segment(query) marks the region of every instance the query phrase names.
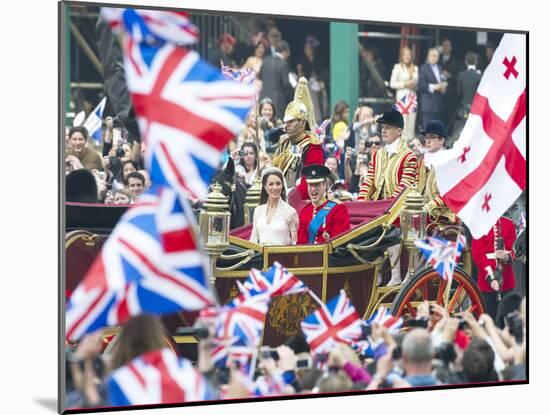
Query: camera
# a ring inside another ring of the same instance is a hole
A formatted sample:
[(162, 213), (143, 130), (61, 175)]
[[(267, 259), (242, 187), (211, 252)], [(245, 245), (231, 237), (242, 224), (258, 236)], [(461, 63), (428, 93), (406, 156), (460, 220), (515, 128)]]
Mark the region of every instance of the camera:
[(268, 124), (269, 122), (269, 120), (267, 118), (263, 117), (261, 117), (259, 121), (259, 124), (260, 128), (264, 130), (269, 128)]
[(120, 158), (124, 157), (125, 153), (122, 147), (119, 147), (117, 148), (115, 153), (116, 157)]
[(515, 339), (515, 340), (518, 345), (523, 342), (523, 324), (521, 318), (516, 311), (508, 313), (505, 317), (505, 321), (510, 333)]
[(364, 154), (360, 154), (357, 156), (357, 160), (361, 163), (368, 163), (368, 155)]
[(402, 351), (401, 346), (398, 346), (393, 350), (392, 355), (392, 360), (399, 360), (402, 356)]
[(307, 369), (312, 368), (312, 362), (311, 358), (303, 358), (305, 359), (301, 359), (297, 360), (296, 367), (298, 369)]
[(279, 356), (277, 351), (275, 349), (271, 349), (271, 348), (266, 347), (261, 349), (261, 355), (262, 359), (267, 359), (271, 358), (275, 360), (279, 360)]
[(459, 318), (458, 330), (463, 330), (467, 328), (469, 328), (469, 324), (466, 321), (461, 318)]
[(403, 325), (403, 327), (414, 328), (416, 327), (421, 328), (427, 328), (428, 326), (428, 319), (424, 318), (419, 318), (415, 319), (410, 319), (405, 321)]
[(210, 334), (209, 329), (206, 327), (180, 327), (176, 329), (176, 333), (179, 335), (184, 336), (193, 336), (197, 338), (198, 339), (205, 339), (209, 338)]

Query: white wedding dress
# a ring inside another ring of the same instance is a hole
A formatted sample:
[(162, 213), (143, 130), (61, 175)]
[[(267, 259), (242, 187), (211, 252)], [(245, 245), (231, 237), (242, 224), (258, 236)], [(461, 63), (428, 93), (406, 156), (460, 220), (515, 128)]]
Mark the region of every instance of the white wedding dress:
[(288, 245), (295, 244), (297, 239), (298, 217), (296, 210), (280, 198), (276, 210), (269, 224), (267, 222), (267, 203), (260, 205), (255, 208), (253, 220), (253, 228), (250, 241), (264, 245)]

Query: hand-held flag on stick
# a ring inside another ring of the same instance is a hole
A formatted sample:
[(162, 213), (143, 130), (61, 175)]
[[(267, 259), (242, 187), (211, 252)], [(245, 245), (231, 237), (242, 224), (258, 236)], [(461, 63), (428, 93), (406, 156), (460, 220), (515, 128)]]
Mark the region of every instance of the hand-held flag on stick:
[(314, 354), (323, 353), (328, 353), (336, 343), (343, 343), (350, 344), (361, 336), (362, 332), (362, 322), (353, 306), (343, 290), (340, 290), (339, 295), (329, 301), (326, 305), (322, 304), (320, 308), (308, 316), (302, 321), (301, 326), (302, 330), (311, 349)]
[(221, 71), (225, 78), (230, 80), (234, 80), (240, 83), (247, 85), (252, 83), (256, 78), (256, 73), (253, 69), (249, 68), (245, 68), (238, 70), (233, 70), (230, 66), (224, 65), (221, 61)]
[(453, 274), (455, 268), (466, 243), (465, 235), (459, 234), (456, 241), (449, 241), (435, 237), (428, 237), (427, 240), (419, 240), (415, 241), (415, 244), (431, 266), (436, 270), (443, 280), (451, 281)]
[(409, 91), (399, 100), (394, 104), (393, 108), (398, 111), (403, 115), (407, 115), (413, 113), (417, 111), (417, 97), (415, 93)]
[(132, 316), (145, 312), (156, 314), (168, 314), (183, 310), (199, 310), (217, 302), (210, 287), (204, 255), (200, 251), (193, 228), (194, 218), (190, 206), (182, 201), (171, 189), (155, 186), (140, 197), (139, 201), (124, 214), (104, 245), (100, 254), (96, 259), (82, 281), (71, 295), (66, 314), (68, 340), (76, 340), (84, 334), (105, 326), (114, 326), (122, 324)]
[(89, 116), (86, 120), (83, 125), (87, 130), (90, 137), (94, 140), (97, 145), (101, 144), (102, 134), (102, 124), (103, 114), (105, 107), (106, 101), (106, 97), (104, 97)]
[(275, 262), (264, 274), (255, 268), (251, 269), (248, 277), (244, 284), (238, 284), (242, 294), (235, 299), (234, 302), (247, 297), (254, 293), (263, 292), (267, 292), (271, 298), (281, 295), (286, 295), (300, 293), (308, 291), (308, 288), (301, 280), (291, 273), (278, 262)]
[(196, 33), (183, 21), (187, 19), (185, 14), (174, 15), (168, 12), (146, 12), (127, 9), (117, 18), (116, 13), (105, 12), (113, 26), (125, 29), (124, 53), (126, 78), (141, 131), (147, 146), (145, 161), (154, 183), (170, 186), (179, 193), (201, 199), (206, 197), (211, 179), (218, 165), (220, 154), (230, 140), (237, 135), (254, 101), (254, 89), (252, 85), (246, 85), (224, 78), (220, 71), (201, 59), (197, 53), (180, 46), (196, 41)]

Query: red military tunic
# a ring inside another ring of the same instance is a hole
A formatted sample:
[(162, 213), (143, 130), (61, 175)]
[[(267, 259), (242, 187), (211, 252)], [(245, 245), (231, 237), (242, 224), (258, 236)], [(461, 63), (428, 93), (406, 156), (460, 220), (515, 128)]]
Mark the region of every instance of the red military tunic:
[[(479, 239), (472, 240), (472, 252), (473, 260), (478, 270), (478, 286), (482, 292), (494, 292), (486, 278), (487, 274), (486, 267), (489, 266), (494, 270), (496, 269), (496, 263), (495, 259), (487, 259), (486, 253), (495, 253), (495, 248), (494, 225), (489, 232), (489, 233)], [(498, 220), (497, 225), (499, 225), (501, 235), (504, 241), (504, 250), (509, 251), (513, 260), (513, 245), (516, 240), (516, 231), (515, 226), (510, 219), (502, 217)], [(502, 275), (503, 279), (502, 284), (501, 291), (507, 291), (515, 288), (515, 279), (511, 260), (509, 264), (503, 264), (502, 269)]]
[[(328, 232), (330, 239), (349, 230), (350, 228), (349, 213), (347, 208), (343, 203), (332, 200), (337, 203), (328, 214), (324, 220), (324, 224), (320, 226), (317, 232), (315, 240), (315, 244), (322, 244), (326, 242), (323, 233)], [(313, 218), (330, 200), (326, 200), (319, 208), (315, 208), (312, 203), (307, 204), (301, 211), (299, 215), (299, 226), (297, 240), (298, 244), (309, 244), (308, 231), (309, 225)]]

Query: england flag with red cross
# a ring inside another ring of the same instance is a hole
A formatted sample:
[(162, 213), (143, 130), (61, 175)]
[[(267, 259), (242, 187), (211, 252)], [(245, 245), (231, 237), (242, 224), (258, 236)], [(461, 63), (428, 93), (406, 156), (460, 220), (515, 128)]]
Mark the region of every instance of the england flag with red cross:
[(336, 343), (341, 343), (350, 344), (355, 341), (361, 336), (363, 323), (344, 291), (341, 289), (339, 295), (329, 301), (326, 305), (322, 303), (321, 307), (304, 319), (301, 324), (301, 328), (311, 349), (314, 354), (319, 354), (328, 353)]
[(526, 185), (526, 121), (527, 92), (526, 87), (527, 68), (526, 51), (526, 36), (518, 34), (504, 34), (503, 38), (483, 76), (471, 106), (471, 112), (459, 138), (452, 148), (434, 159), (433, 165), (435, 169), (438, 188), (446, 205), (461, 218), (471, 231), (473, 238), (477, 239), (487, 234), (496, 222), (521, 194)]

